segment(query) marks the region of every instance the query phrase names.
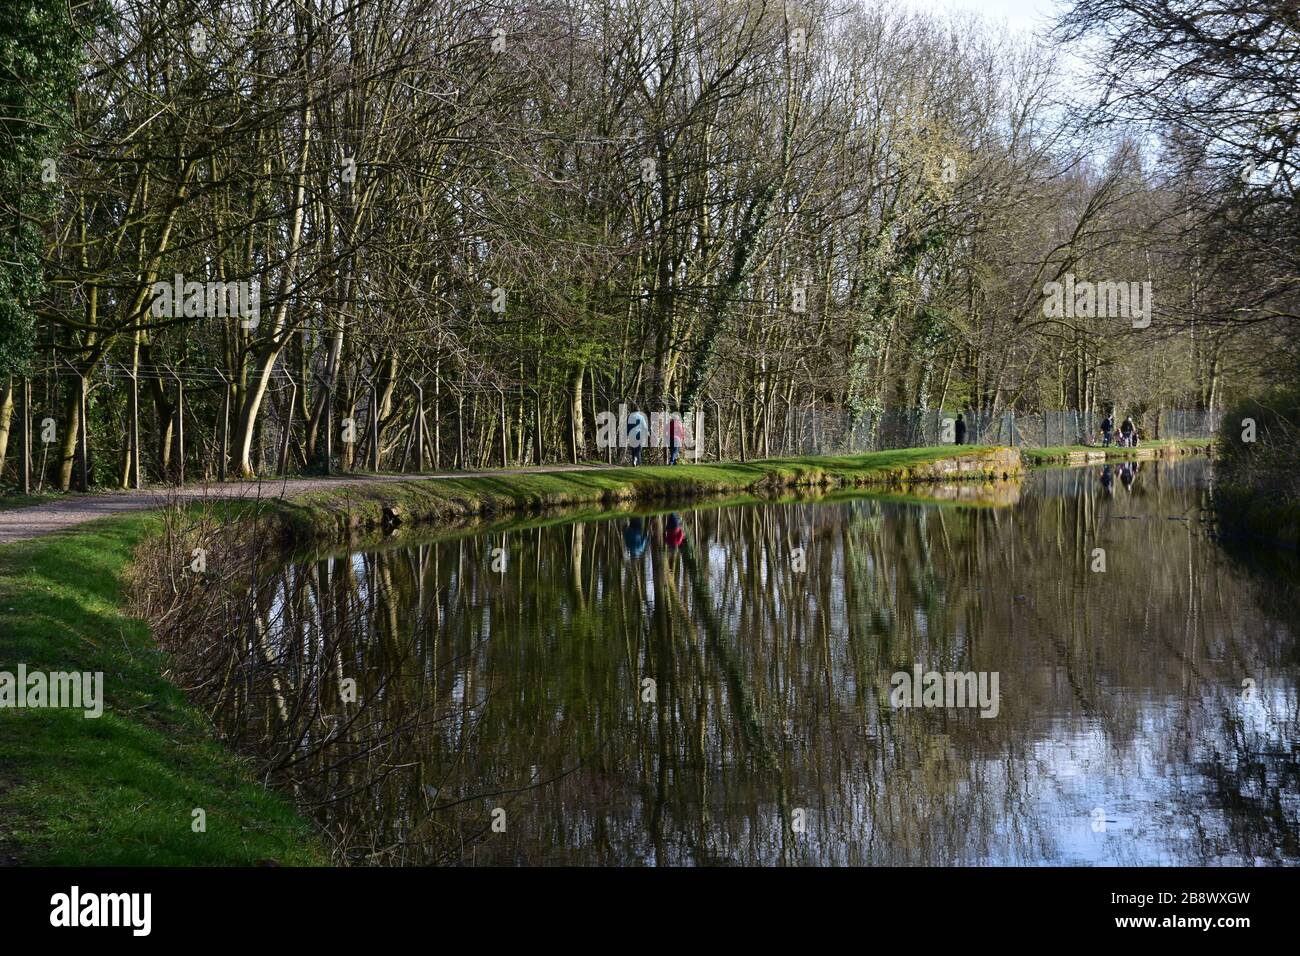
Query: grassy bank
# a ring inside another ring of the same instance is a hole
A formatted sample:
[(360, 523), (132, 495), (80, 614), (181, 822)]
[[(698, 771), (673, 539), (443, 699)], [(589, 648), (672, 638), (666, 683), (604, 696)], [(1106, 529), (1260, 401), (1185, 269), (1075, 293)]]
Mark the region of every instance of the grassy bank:
[(1147, 443), (1135, 448), (1106, 447), (1078, 445), (1070, 446), (1054, 446), (1021, 450), (1027, 464), (1036, 465), (1079, 463), (1161, 458), (1195, 454), (1208, 454), (1213, 443), (1212, 438), (1186, 439)]
[[(26, 864), (167, 865), (253, 864), (271, 859), (287, 864), (324, 863), (328, 858), (312, 831), (285, 800), (254, 781), (251, 768), (211, 738), (208, 724), (165, 675), (166, 663), (143, 623), (126, 616), (128, 573), (133, 554), (160, 523), (156, 516), (134, 515), (108, 519), (62, 533), (0, 548), (0, 669), (13, 672), (20, 661), (30, 670), (103, 672), (104, 715), (87, 719), (80, 710), (0, 708), (0, 863), (8, 856)], [(206, 812), (206, 833), (192, 831), (193, 809)]]
[(441, 522), (467, 516), (541, 512), (551, 508), (639, 501), (671, 501), (740, 494), (770, 496), (784, 489), (815, 488), (825, 491), (864, 487), (902, 487), (916, 482), (977, 479), (994, 480), (1020, 472), (1023, 464), (1014, 448), (941, 446), (870, 453), (857, 456), (826, 456), (774, 459), (753, 462), (601, 469), (590, 471), (514, 474), (348, 486), (295, 496), (291, 501), (273, 503), (287, 539), (295, 543), (335, 540), (354, 532), (374, 531), (395, 517), (403, 524)]
[[(107, 518), (38, 539), (0, 547), (0, 670), (59, 671), (104, 672), (104, 716), (89, 720), (78, 710), (0, 708), (0, 859), (32, 864), (163, 865), (239, 865), (271, 860), (290, 865), (327, 863), (329, 855), (310, 825), (281, 797), (256, 780), (253, 767), (212, 738), (209, 723), (167, 677), (167, 662), (145, 625), (126, 613), (133, 557), (163, 526), (159, 515), (145, 513)], [(788, 489), (901, 488), (918, 481), (997, 478), (1020, 470), (1020, 457), (1011, 449), (944, 447), (853, 456), (786, 459), (749, 463), (490, 476), (339, 487), (283, 501), (221, 503), (231, 518), (270, 507), (287, 541), (336, 541), (341, 531), (383, 527), (386, 509), (408, 525), (460, 517), (535, 513), (559, 506), (683, 500), (716, 496), (773, 497)], [(191, 813), (198, 807), (206, 812), (206, 832), (194, 833)]]

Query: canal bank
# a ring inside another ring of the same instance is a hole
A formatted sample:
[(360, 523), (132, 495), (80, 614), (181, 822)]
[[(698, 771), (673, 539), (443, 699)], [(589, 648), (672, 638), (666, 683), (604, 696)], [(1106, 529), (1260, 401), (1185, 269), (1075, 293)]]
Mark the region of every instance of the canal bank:
[(1212, 453), (1213, 439), (1206, 438), (1149, 442), (1134, 448), (1112, 446), (1106, 447), (1080, 445), (1023, 449), (1022, 454), (1027, 465), (1081, 465), (1101, 463), (1110, 461), (1164, 459), (1198, 455), (1208, 455)]
[[(52, 709), (0, 710), (0, 863), (130, 865), (307, 865), (329, 863), (330, 853), (320, 837), (283, 796), (262, 785), (253, 762), (232, 753), (214, 736), (211, 723), (173, 682), (169, 662), (144, 623), (128, 611), (140, 554), (156, 547), (168, 524), (157, 510), (109, 517), (0, 547), (0, 659), (35, 671), (104, 674), (105, 714), (89, 720), (79, 711)], [(776, 495), (794, 489), (898, 488), (923, 482), (994, 481), (1019, 474), (1024, 466), (1015, 449), (945, 447), (848, 456), (787, 459), (760, 462), (480, 476), (442, 480), (370, 481), (283, 499), (238, 499), (183, 503), (180, 513), (209, 508), (229, 525), (256, 513), (267, 532), (284, 543), (307, 543), (395, 524), (428, 524), (478, 515), (526, 514), (580, 504), (701, 500), (718, 495)]]
[(1013, 448), (944, 446), (876, 452), (853, 456), (820, 456), (680, 466), (653, 466), (447, 479), (439, 482), (399, 481), (300, 495), (289, 501), (273, 503), (284, 546), (320, 543), (398, 527), (443, 524), (474, 517), (538, 514), (562, 508), (697, 501), (735, 495), (771, 497), (801, 489), (826, 493), (855, 489), (902, 489), (921, 484), (959, 482), (998, 482), (1022, 475), (1025, 465), (1020, 453)]

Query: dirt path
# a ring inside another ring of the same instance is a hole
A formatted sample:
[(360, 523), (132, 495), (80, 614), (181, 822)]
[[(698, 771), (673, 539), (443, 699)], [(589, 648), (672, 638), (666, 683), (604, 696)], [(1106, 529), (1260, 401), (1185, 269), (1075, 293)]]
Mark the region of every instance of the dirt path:
[(448, 472), (419, 475), (384, 476), (351, 476), (335, 478), (309, 478), (232, 482), (213, 484), (84, 495), (72, 495), (31, 506), (0, 510), (0, 545), (36, 537), (109, 515), (157, 508), (177, 499), (225, 498), (229, 499), (290, 497), (302, 493), (354, 485), (368, 485), (397, 482), (445, 480), (451, 478), (484, 477), (513, 474), (538, 474), (603, 470), (611, 465), (569, 465), (470, 472)]

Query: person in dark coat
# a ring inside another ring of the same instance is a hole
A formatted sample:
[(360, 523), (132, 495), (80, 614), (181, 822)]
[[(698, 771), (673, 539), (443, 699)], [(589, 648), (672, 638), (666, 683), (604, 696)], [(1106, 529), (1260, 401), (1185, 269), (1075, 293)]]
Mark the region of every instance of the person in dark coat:
[(958, 413), (955, 424), (955, 444), (962, 445), (966, 444), (967, 428), (963, 413)]
[(667, 432), (669, 443), (669, 465), (676, 465), (684, 441), (685, 433), (684, 425), (680, 414), (672, 414), (669, 419), (667, 426)]

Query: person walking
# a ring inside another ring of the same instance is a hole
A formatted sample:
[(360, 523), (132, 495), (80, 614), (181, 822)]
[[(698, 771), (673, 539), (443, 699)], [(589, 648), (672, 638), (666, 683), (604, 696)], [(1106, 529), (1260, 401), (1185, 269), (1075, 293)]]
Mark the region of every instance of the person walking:
[(672, 414), (669, 418), (667, 430), (669, 443), (669, 465), (675, 465), (684, 440), (685, 430), (680, 414)]
[(1111, 445), (1114, 428), (1113, 418), (1108, 413), (1101, 423), (1101, 431), (1103, 442), (1103, 447), (1108, 447)]
[(956, 419), (955, 426), (955, 445), (966, 445), (967, 427), (964, 417), (964, 414), (959, 412)]
[(627, 417), (627, 434), (629, 453), (634, 467), (641, 464), (642, 453), (647, 441), (649, 426), (645, 415), (640, 411), (634, 409)]
[(1136, 431), (1136, 427), (1130, 417), (1126, 417), (1120, 428), (1122, 443), (1122, 447), (1134, 447), (1134, 440)]

